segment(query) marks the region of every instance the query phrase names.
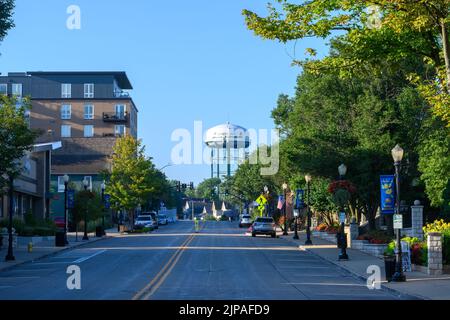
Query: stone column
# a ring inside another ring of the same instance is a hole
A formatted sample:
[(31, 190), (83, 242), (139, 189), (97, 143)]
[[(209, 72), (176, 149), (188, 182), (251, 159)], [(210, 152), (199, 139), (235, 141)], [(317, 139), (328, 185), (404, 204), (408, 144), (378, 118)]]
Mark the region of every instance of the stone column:
[(418, 239), (423, 240), (423, 208), (425, 207), (420, 205), (420, 201), (416, 200), (414, 203), (414, 206), (411, 206), (411, 216), (412, 224), (411, 228), (412, 236), (415, 237), (420, 238)]
[(442, 275), (443, 271), (442, 250), (442, 238), (441, 234), (436, 232), (437, 233), (429, 233), (427, 241), (428, 249), (428, 275)]

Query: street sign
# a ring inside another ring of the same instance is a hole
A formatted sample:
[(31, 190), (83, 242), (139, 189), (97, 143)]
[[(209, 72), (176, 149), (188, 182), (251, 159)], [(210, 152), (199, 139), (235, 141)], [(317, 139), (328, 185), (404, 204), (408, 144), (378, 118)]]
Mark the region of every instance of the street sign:
[(67, 194), (68, 198), (67, 203), (68, 201), (67, 207), (68, 205), (68, 209), (74, 209), (75, 195), (75, 191), (73, 190), (67, 190)]
[(260, 206), (264, 206), (267, 202), (267, 200), (262, 194), (259, 198), (258, 196), (258, 200), (257, 198), (256, 201)]
[(402, 229), (403, 227), (403, 221), (402, 217), (404, 216), (398, 214), (394, 214), (396, 215), (393, 215), (393, 219), (394, 229)]
[(340, 224), (345, 223), (346, 216), (345, 212), (340, 212), (339, 215), (339, 222)]

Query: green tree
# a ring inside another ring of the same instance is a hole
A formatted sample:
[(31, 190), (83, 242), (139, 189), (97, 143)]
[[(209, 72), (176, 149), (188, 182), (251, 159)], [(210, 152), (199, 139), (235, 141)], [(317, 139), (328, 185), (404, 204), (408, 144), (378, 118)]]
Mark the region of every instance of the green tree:
[(30, 102), (26, 98), (20, 105), (15, 97), (0, 96), (0, 194), (4, 193), (9, 184), (9, 179), (17, 177), (20, 173), (22, 169), (20, 159), (24, 156), (26, 152), (31, 150), (35, 139), (40, 132), (34, 130), (30, 130), (27, 119), (27, 112), (30, 108)]
[(210, 179), (206, 179), (199, 184), (195, 190), (195, 197), (199, 198), (203, 198), (212, 201), (219, 201), (218, 188), (219, 188), (221, 184), (221, 180), (218, 178), (208, 178)]
[(103, 205), (102, 201), (101, 196), (98, 192), (94, 192), (87, 190), (81, 190), (76, 192), (74, 202), (73, 216), (74, 222), (78, 223), (85, 220), (86, 215), (87, 217), (87, 222), (94, 221), (102, 217), (103, 213)]
[(9, 30), (14, 27), (14, 23), (12, 18), (13, 12), (15, 6), (14, 4), (14, 0), (0, 0), (0, 41), (3, 41), (4, 38), (7, 34), (8, 30)]
[(127, 136), (117, 139), (115, 146), (113, 147), (112, 166), (109, 182), (107, 185), (106, 193), (111, 194), (111, 202), (116, 209), (125, 209), (128, 213), (131, 221), (133, 221), (133, 212), (136, 207), (147, 204), (149, 200), (154, 199), (154, 195), (160, 194), (163, 189), (162, 183), (164, 176), (156, 169), (150, 158), (144, 155), (145, 150), (140, 141), (135, 139), (131, 136)]

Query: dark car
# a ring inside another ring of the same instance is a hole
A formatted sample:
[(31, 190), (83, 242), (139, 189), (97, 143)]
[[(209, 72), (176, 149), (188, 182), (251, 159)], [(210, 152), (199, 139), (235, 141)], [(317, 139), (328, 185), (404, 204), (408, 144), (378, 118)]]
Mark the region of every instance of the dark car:
[(269, 235), (273, 238), (277, 237), (276, 236), (276, 225), (272, 217), (258, 217), (254, 222), (252, 226), (252, 237), (254, 237), (258, 234)]

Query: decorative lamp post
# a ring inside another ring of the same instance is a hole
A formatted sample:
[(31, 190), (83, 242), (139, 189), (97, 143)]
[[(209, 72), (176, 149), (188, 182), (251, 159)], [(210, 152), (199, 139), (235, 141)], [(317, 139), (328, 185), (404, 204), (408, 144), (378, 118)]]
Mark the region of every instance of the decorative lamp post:
[(311, 236), (311, 229), (310, 231), (311, 225), (311, 221), (310, 202), (310, 183), (312, 179), (311, 175), (307, 174), (306, 176), (305, 174), (305, 179), (307, 186), (307, 221), (306, 232), (307, 238), (305, 242), (305, 245), (312, 245)]
[[(269, 189), (267, 185), (265, 185), (264, 188), (264, 195), (266, 196), (266, 200), (270, 199), (269, 198), (268, 195), (269, 197)], [(269, 216), (269, 205), (268, 203), (265, 205), (266, 209), (266, 216)]]
[[(347, 260), (349, 259), (346, 251), (347, 246), (347, 242), (345, 232), (345, 216), (344, 205), (342, 202), (340, 205), (340, 217), (339, 215), (340, 222), (339, 243), (340, 252), (338, 258), (340, 260)], [(347, 168), (345, 164), (341, 164), (338, 168), (339, 175), (340, 177), (339, 178), (341, 181), (344, 180), (344, 177), (347, 172)]]
[[(404, 151), (398, 144), (392, 149), (391, 153), (394, 161), (395, 170), (396, 186), (396, 203), (395, 210), (397, 215), (401, 215), (400, 206), (400, 177), (401, 163), (404, 155)], [(401, 237), (401, 231), (398, 227), (396, 230), (396, 270), (392, 278), (392, 281), (397, 282), (403, 282), (407, 280), (403, 272), (402, 258)]]
[(66, 245), (68, 244), (67, 235), (68, 214), (68, 189), (69, 177), (66, 173), (63, 177), (64, 185), (64, 192), (65, 196), (64, 207), (64, 240)]
[(105, 214), (104, 210), (105, 206), (105, 194), (106, 184), (104, 180), (101, 185), (101, 197), (103, 206), (102, 219), (102, 235), (106, 235), (105, 230), (105, 223), (104, 218), (105, 220)]
[[(88, 202), (86, 202), (86, 208), (84, 222), (84, 235), (82, 239), (83, 240), (89, 240), (87, 233), (87, 225), (88, 207)], [(87, 190), (89, 183), (90, 182), (86, 179), (84, 179), (83, 182), (84, 189), (87, 195)]]
[(285, 183), (283, 183), (282, 187), (284, 195), (284, 228), (283, 235), (288, 235), (287, 228), (288, 228), (287, 217), (287, 201), (286, 196), (288, 185)]

